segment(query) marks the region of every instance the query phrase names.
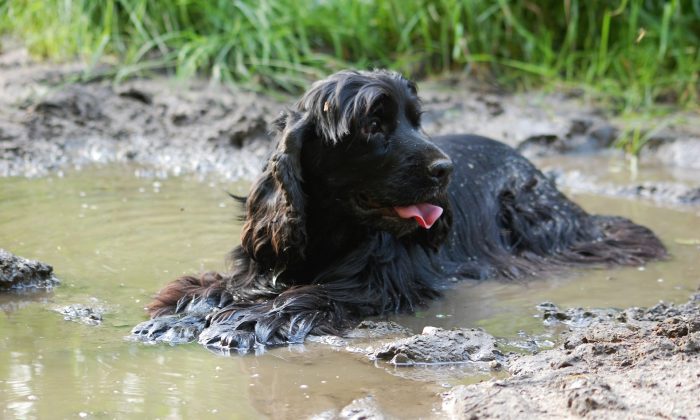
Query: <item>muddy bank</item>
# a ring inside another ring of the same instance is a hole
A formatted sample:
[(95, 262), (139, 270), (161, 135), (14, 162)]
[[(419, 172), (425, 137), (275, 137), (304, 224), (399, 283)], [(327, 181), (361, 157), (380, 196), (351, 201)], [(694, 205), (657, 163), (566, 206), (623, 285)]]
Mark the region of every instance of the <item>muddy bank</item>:
[[(660, 303), (650, 308), (604, 309), (570, 308), (565, 310), (548, 301), (538, 305), (539, 316), (547, 330), (546, 335), (556, 342), (551, 349), (529, 348), (516, 340), (497, 339), (480, 329), (444, 329), (428, 327), (420, 334), (414, 335), (394, 323), (367, 321), (344, 337), (313, 337), (312, 341), (320, 342), (369, 360), (393, 375), (419, 382), (442, 384), (450, 389), (440, 395), (442, 410), (435, 413), (435, 418), (569, 418), (573, 417), (600, 418), (697, 418), (700, 414), (700, 327), (700, 292), (683, 305)], [(320, 414), (315, 418), (383, 418), (382, 408), (369, 396), (355, 401), (340, 411)], [(485, 380), (471, 385), (448, 386), (445, 381), (457, 382), (466, 377), (476, 377), (480, 373)], [(368, 336), (367, 331), (377, 332)]]
[(184, 85), (176, 80), (165, 78), (131, 81), (115, 87), (109, 80), (90, 83), (73, 83), (68, 81), (80, 74), (79, 66), (14, 65), (5, 62), (0, 69), (0, 176), (21, 175), (38, 176), (66, 168), (113, 162), (130, 162), (147, 166), (150, 172), (161, 175), (187, 173), (205, 174), (214, 172), (230, 179), (246, 178), (258, 172), (263, 158), (268, 154), (268, 123), (281, 110), (281, 104), (253, 93), (226, 89), (197, 81)]
[[(40, 175), (79, 165), (107, 162), (133, 162), (144, 166), (144, 174), (214, 173), (230, 179), (254, 175), (271, 144), (266, 133), (268, 122), (288, 100), (275, 100), (247, 92), (235, 92), (201, 83), (179, 86), (166, 79), (138, 80), (115, 86), (108, 82), (62, 83), (79, 69), (38, 66), (36, 75), (25, 79), (27, 69), (11, 66), (0, 69), (2, 84), (0, 99), (0, 165), (2, 174)], [(382, 384), (375, 396), (386, 392), (385, 383), (397, 383), (397, 377), (423, 382), (411, 388), (420, 388), (428, 382), (443, 384), (448, 377), (456, 382), (480, 372), (487, 376), (501, 364), (514, 376), (510, 379), (477, 385), (473, 394), (458, 394), (460, 387), (451, 392), (454, 403), (445, 402), (445, 411), (457, 417), (478, 408), (482, 413), (499, 413), (487, 402), (513, 390), (533, 412), (574, 414), (580, 404), (607, 407), (589, 412), (590, 417), (602, 413), (623, 416), (642, 412), (627, 397), (627, 390), (617, 383), (629, 379), (628, 373), (657, 380), (667, 371), (654, 366), (657, 361), (667, 363), (662, 368), (679, 375), (697, 364), (697, 352), (687, 351), (689, 340), (681, 325), (677, 337), (657, 336), (652, 327), (673, 316), (663, 310), (659, 319), (620, 318), (625, 311), (610, 311), (605, 317), (570, 311), (548, 306), (553, 328), (574, 329), (565, 336), (572, 337), (579, 331), (590, 331), (592, 337), (576, 341), (573, 348), (562, 347), (533, 356), (512, 357), (494, 338), (470, 329), (474, 336), (441, 329), (440, 352), (427, 333), (414, 336), (399, 327), (367, 324), (357, 332), (359, 338), (333, 338), (337, 350), (349, 346), (366, 366), (377, 366), (394, 376), (375, 378)], [(615, 123), (581, 102), (561, 95), (505, 95), (468, 86), (467, 82), (458, 81), (453, 84), (420, 84), (429, 114), (424, 117), (429, 133), (471, 131), (503, 139), (539, 160), (542, 156), (577, 153), (592, 153), (609, 143)], [(226, 390), (225, 401), (235, 401), (230, 383), (215, 381), (216, 371), (202, 368), (210, 359), (180, 352), (181, 364), (192, 363), (192, 370), (161, 378), (162, 365), (145, 362), (149, 354), (163, 353), (139, 348), (133, 354), (133, 369), (120, 368), (146, 382), (153, 378), (160, 384), (203, 371), (202, 382), (213, 386), (183, 387), (182, 401), (209, 401), (216, 390)], [(155, 275), (152, 267), (128, 276), (81, 267), (76, 269), (104, 279), (98, 288), (84, 280), (81, 286), (109, 291), (128, 303), (147, 294), (140, 290), (156, 290), (156, 283), (144, 283)], [(332, 415), (356, 417), (382, 416), (381, 403), (367, 396)], [(656, 359), (624, 366), (613, 357), (630, 349), (644, 361), (646, 344), (655, 348)], [(101, 316), (89, 308), (70, 305), (62, 315), (90, 324)], [(102, 223), (89, 225), (91, 235), (121, 238), (125, 231), (137, 230), (143, 226), (128, 224), (106, 234), (96, 227), (114, 223), (107, 217)], [(264, 401), (265, 407), (280, 403), (297, 385), (279, 380), (280, 393)], [(664, 391), (653, 401), (664, 414), (677, 396)], [(85, 260), (120, 264), (129, 260), (119, 253), (111, 259), (95, 256), (90, 248)], [(527, 337), (507, 344), (524, 349), (541, 350), (536, 340)], [(147, 253), (159, 244), (138, 248), (142, 238), (125, 244), (135, 253)], [(624, 327), (632, 332), (620, 337), (595, 333), (600, 327), (607, 331)], [(195, 234), (194, 250), (215, 242), (205, 234)], [(492, 346), (508, 358), (503, 362), (479, 358), (478, 354), (493, 354)], [(561, 372), (593, 380), (564, 386), (571, 377), (552, 376)], [(131, 285), (123, 292), (102, 285), (109, 279)], [(312, 368), (306, 359), (302, 369), (290, 369), (285, 377), (298, 377)], [(154, 392), (152, 400), (171, 401), (155, 387), (142, 393)], [(597, 354), (594, 345), (623, 347), (610, 354), (606, 350)], [(91, 383), (78, 375), (76, 382), (98, 388), (104, 381)], [(647, 395), (667, 388), (665, 384), (646, 387)], [(394, 331), (397, 336), (382, 342), (384, 329)], [(91, 341), (73, 340), (83, 348), (96, 348)], [(481, 307), (492, 305), (493, 294), (486, 293)], [(86, 394), (78, 392), (65, 400), (83, 401)], [(218, 261), (220, 249), (207, 249), (207, 253)], [(386, 345), (386, 358), (394, 364), (376, 357)], [(679, 407), (690, 417), (693, 407), (683, 404)], [(97, 329), (112, 336), (122, 336), (107, 328)], [(160, 268), (173, 270), (174, 263), (170, 260)], [(636, 323), (650, 326), (636, 330), (628, 326)], [(126, 310), (139, 311), (143, 305), (139, 302)], [(84, 371), (101, 372), (99, 363)], [(519, 394), (529, 386), (536, 395)], [(197, 388), (205, 398), (191, 398)], [(690, 186), (697, 185), (697, 176), (688, 178)], [(165, 239), (166, 230), (151, 233)], [(172, 274), (156, 279), (162, 285)], [(175, 252), (168, 248), (159, 248), (162, 254)], [(146, 219), (141, 212), (129, 219)], [(681, 385), (682, 398), (687, 398), (687, 389)], [(504, 406), (517, 408), (516, 403), (504, 402)], [(249, 104), (270, 104), (258, 109)], [(575, 389), (582, 397), (569, 397)], [(461, 326), (475, 325), (460, 319)], [(60, 336), (55, 347), (60, 347), (64, 338)], [(80, 200), (71, 210), (88, 202)], [(176, 223), (164, 225), (177, 231)], [(35, 360), (36, 354), (28, 354), (27, 360)], [(450, 362), (437, 366), (420, 364)], [(224, 376), (232, 378), (241, 373), (235, 372)], [(641, 336), (634, 335), (639, 330), (648, 331)], [(189, 232), (203, 232), (190, 226)], [(565, 361), (551, 366), (551, 360)], [(116, 370), (107, 365), (109, 375)], [(102, 395), (113, 395), (109, 388)], [(21, 339), (15, 343), (35, 342)], [(337, 365), (323, 371), (335, 371)], [(169, 368), (180, 363), (166, 363)], [(77, 325), (70, 330), (81, 331)], [(274, 395), (266, 391), (258, 394)]]
[[(270, 123), (284, 107), (293, 103), (295, 97), (275, 97), (198, 81), (185, 82), (165, 77), (132, 80), (116, 85), (106, 79), (87, 83), (75, 82), (86, 68), (81, 64), (53, 65), (33, 62), (22, 48), (16, 48), (0, 54), (0, 176), (24, 175), (35, 176), (96, 163), (129, 162), (144, 166), (143, 174), (162, 176), (185, 173), (205, 175), (211, 173), (229, 179), (251, 178), (257, 174), (271, 149)], [(425, 130), (432, 135), (463, 132), (485, 135), (505, 142), (533, 158), (571, 153), (590, 154), (609, 148), (627, 123), (615, 120), (573, 90), (550, 93), (537, 92), (508, 94), (459, 77), (419, 83), (425, 111), (423, 122)], [(650, 136), (644, 159), (690, 170), (698, 169), (700, 160), (700, 117), (689, 111), (674, 116), (675, 124), (666, 124), (664, 129)], [(622, 185), (619, 195), (627, 196), (636, 185)], [(579, 184), (571, 182), (566, 185), (576, 191)], [(697, 181), (688, 188), (698, 188)]]
[(521, 418), (528, 415), (540, 418), (557, 418), (583, 416), (593, 418), (697, 418), (700, 414), (700, 295), (695, 294), (688, 303), (681, 305), (660, 304), (648, 309), (632, 308), (626, 310), (584, 311), (579, 309), (564, 311), (550, 305), (543, 308), (543, 317), (550, 323), (564, 322), (572, 327), (563, 335), (559, 347), (532, 355), (513, 356), (507, 363), (510, 377), (467, 386), (458, 386), (443, 395), (443, 411), (451, 418)]

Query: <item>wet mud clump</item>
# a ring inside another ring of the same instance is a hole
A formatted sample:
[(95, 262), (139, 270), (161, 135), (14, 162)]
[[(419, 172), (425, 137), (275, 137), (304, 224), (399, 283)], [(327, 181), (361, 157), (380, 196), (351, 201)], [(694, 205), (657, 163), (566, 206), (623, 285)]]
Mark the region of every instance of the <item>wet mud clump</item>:
[(64, 320), (95, 326), (102, 324), (104, 311), (105, 312), (104, 308), (96, 306), (91, 306), (80, 304), (73, 304), (54, 309), (60, 314), (64, 316)]
[(31, 260), (20, 257), (0, 248), (0, 292), (10, 290), (49, 289), (59, 284), (59, 280), (54, 275), (52, 266), (36, 260)]
[(387, 360), (392, 364), (402, 366), (420, 364), (455, 363), (464, 362), (488, 362), (504, 359), (503, 355), (498, 349), (494, 337), (479, 329), (462, 329), (448, 330), (432, 327), (426, 327), (421, 335), (416, 335), (401, 339), (384, 345), (375, 351), (372, 355), (375, 359)]

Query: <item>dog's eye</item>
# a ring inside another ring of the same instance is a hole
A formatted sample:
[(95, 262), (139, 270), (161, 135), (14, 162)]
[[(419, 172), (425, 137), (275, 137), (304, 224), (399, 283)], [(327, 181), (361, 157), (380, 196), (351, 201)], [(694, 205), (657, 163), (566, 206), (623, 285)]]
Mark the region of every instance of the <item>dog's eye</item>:
[(376, 119), (372, 119), (367, 126), (366, 130), (367, 130), (368, 134), (372, 135), (377, 133), (381, 131), (382, 130), (381, 123)]

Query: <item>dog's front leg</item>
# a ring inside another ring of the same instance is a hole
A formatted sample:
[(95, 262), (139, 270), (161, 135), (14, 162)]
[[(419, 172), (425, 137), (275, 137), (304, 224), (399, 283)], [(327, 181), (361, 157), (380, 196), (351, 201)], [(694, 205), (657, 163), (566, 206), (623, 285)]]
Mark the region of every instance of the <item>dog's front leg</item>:
[(207, 326), (199, 336), (199, 342), (212, 350), (236, 350), (243, 352), (267, 346), (275, 346), (287, 344), (302, 343), (308, 334), (339, 334), (347, 321), (342, 306), (329, 298), (321, 285), (310, 285), (290, 288), (273, 299), (257, 303), (234, 303), (212, 314), (208, 319)]

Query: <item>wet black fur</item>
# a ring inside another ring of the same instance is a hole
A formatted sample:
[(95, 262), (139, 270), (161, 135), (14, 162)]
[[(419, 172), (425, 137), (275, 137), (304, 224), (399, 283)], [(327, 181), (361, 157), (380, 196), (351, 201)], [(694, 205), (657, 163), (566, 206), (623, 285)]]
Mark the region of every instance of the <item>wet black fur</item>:
[[(309, 334), (339, 334), (362, 317), (414, 310), (439, 296), (447, 278), (516, 278), (544, 273), (555, 267), (585, 265), (635, 265), (666, 256), (665, 248), (650, 230), (621, 217), (589, 215), (555, 188), (552, 182), (512, 148), (492, 140), (468, 134), (430, 138), (420, 129), (420, 103), (415, 85), (398, 74), (385, 71), (363, 72), (342, 71), (314, 84), (304, 96), (274, 123), (279, 134), (277, 147), (246, 199), (242, 243), (231, 252), (231, 273), (182, 277), (164, 288), (149, 307), (152, 318), (133, 329), (134, 338), (175, 342), (194, 340), (219, 349), (240, 349), (300, 342)], [(426, 202), (444, 207), (444, 214), (429, 230), (421, 229), (413, 220), (399, 219), (388, 208)]]

